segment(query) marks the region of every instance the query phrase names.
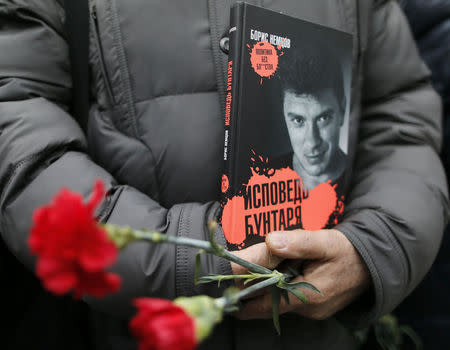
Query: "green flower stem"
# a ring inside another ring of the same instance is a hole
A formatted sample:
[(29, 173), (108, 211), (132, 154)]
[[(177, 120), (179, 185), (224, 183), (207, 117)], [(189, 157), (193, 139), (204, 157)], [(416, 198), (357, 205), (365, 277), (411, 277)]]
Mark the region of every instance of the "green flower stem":
[[(212, 332), (210, 328), (205, 328), (204, 324), (213, 325), (220, 322), (221, 316), (224, 312), (229, 313), (239, 310), (239, 301), (259, 290), (272, 286), (270, 291), (272, 296), (273, 315), (275, 328), (280, 332), (279, 319), (279, 307), (281, 296), (288, 298), (287, 292), (292, 293), (303, 302), (307, 302), (306, 296), (295, 287), (310, 289), (320, 293), (315, 287), (305, 282), (289, 283), (289, 281), (299, 273), (291, 269), (291, 273), (284, 274), (247, 261), (236, 256), (217, 243), (214, 238), (217, 223), (211, 222), (209, 226), (210, 235), (209, 241), (199, 240), (184, 237), (172, 236), (148, 230), (134, 230), (128, 227), (121, 227), (110, 224), (102, 225), (109, 237), (120, 250), (134, 241), (145, 240), (155, 243), (167, 243), (199, 249), (196, 260), (194, 283), (208, 283), (214, 281), (220, 282), (224, 280), (239, 279), (246, 279), (245, 283), (258, 279), (265, 279), (242, 290), (232, 287), (226, 290), (221, 298), (212, 299), (201, 295), (202, 301), (208, 300), (213, 302), (212, 309), (221, 311), (212, 320), (208, 318), (203, 323), (198, 335), (202, 339)], [(211, 275), (199, 278), (200, 264), (200, 255), (204, 252), (223, 258), (247, 268), (250, 273), (239, 275)], [(190, 309), (194, 316), (198, 306), (191, 306), (191, 298), (179, 299), (178, 302)], [(282, 291), (273, 286), (277, 285)]]
[(278, 272), (274, 272), (270, 274), (257, 274), (237, 275), (224, 275), (216, 276), (222, 281), (226, 280), (239, 279), (252, 279), (250, 280), (259, 279), (266, 279), (274, 277), (283, 277), (284, 275)]
[[(272, 274), (273, 271), (260, 265), (249, 262), (234, 255), (221, 246), (215, 247), (208, 241), (198, 240), (185, 237), (172, 236), (150, 231), (140, 231), (129, 229), (133, 232), (127, 232), (135, 239), (142, 239), (151, 241), (155, 243), (168, 243), (186, 246), (201, 249), (211, 254), (221, 257), (238, 264), (246, 268), (250, 271), (262, 274)], [(107, 227), (108, 232), (111, 230)]]
[(238, 302), (247, 296), (257, 291), (265, 288), (269, 286), (277, 284), (280, 280), (280, 275), (277, 275), (261, 282), (260, 282), (229, 296), (224, 296), (220, 298), (216, 299), (215, 303), (220, 307), (225, 308), (231, 308), (231, 311), (235, 309), (232, 307), (237, 307)]
[(240, 291), (236, 296), (237, 299), (240, 300), (249, 295), (257, 291), (265, 288), (272, 285), (277, 284), (280, 280), (281, 277), (282, 276), (278, 275), (253, 285)]
[(230, 261), (237, 263), (237, 264), (247, 268), (250, 271), (263, 274), (271, 274), (272, 272), (271, 270), (260, 265), (253, 263), (247, 261), (236, 256), (228, 251), (224, 249), (223, 250), (224, 254), (222, 257)]

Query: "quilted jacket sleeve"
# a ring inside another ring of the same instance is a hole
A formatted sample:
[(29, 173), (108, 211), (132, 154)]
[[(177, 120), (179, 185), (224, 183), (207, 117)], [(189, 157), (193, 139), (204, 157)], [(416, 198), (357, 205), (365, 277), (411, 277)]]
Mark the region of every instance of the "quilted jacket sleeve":
[(449, 213), (446, 180), (438, 155), (441, 142), (441, 106), (439, 98), (430, 85), (428, 69), (420, 59), (406, 20), (395, 1), (379, 1), (370, 20), (368, 44), (365, 56), (361, 119), (359, 131), (359, 142), (354, 169), (353, 182), (344, 221), (338, 227), (356, 247), (369, 269), (373, 284), (371, 295), (344, 311), (340, 316), (351, 325), (363, 326), (395, 308), (423, 278), (436, 256)]
[[(102, 217), (110, 222), (141, 228), (155, 229), (173, 235), (187, 236), (202, 239), (206, 239), (206, 223), (216, 215), (218, 203), (189, 203), (165, 209), (150, 198), (130, 187), (118, 185), (111, 175), (94, 163), (85, 152), (87, 148), (85, 136), (74, 119), (67, 112), (71, 99), (71, 87), (70, 66), (64, 28), (64, 11), (56, 0), (0, 0), (0, 231), (5, 242), (20, 260), (31, 268), (35, 261), (30, 254), (26, 242), (31, 224), (32, 211), (47, 202), (62, 187), (67, 187), (88, 196), (96, 179), (102, 179), (111, 190), (102, 210)], [(122, 290), (110, 298), (101, 301), (89, 300), (93, 305), (107, 312), (125, 316), (130, 310), (130, 298), (138, 296), (153, 296), (172, 298), (180, 294), (219, 293), (215, 286), (207, 287), (213, 289), (194, 289), (193, 282), (195, 250), (145, 243), (134, 243), (121, 252), (119, 260), (114, 269), (122, 275), (124, 281)], [(230, 264), (213, 257), (205, 257), (202, 263), (203, 273), (231, 273)], [(218, 233), (218, 239), (224, 240), (223, 234)]]

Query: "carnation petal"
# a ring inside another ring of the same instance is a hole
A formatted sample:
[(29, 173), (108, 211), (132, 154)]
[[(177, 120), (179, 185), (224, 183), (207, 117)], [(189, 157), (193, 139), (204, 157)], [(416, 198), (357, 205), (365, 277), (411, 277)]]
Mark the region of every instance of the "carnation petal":
[(51, 258), (41, 258), (38, 262), (36, 268), (36, 273), (41, 279), (45, 288), (53, 293), (60, 295), (64, 294), (71, 290), (75, 286), (77, 282), (77, 277), (75, 272), (71, 266), (65, 262), (55, 259)]
[(192, 350), (196, 347), (197, 343), (195, 336), (195, 327), (194, 320), (180, 307), (172, 302), (167, 300), (147, 298), (139, 298), (132, 301), (138, 309), (138, 314), (130, 321), (130, 331), (139, 339), (139, 349), (144, 350), (156, 350), (169, 349)]
[(95, 230), (96, 230), (95, 234), (97, 235), (104, 236), (97, 240), (93, 239), (92, 241), (87, 239), (80, 254), (80, 263), (85, 269), (89, 271), (94, 272), (105, 269), (107, 267), (112, 265), (116, 261), (119, 250), (114, 244), (113, 242), (108, 239), (105, 231), (96, 227)]
[(73, 287), (77, 281), (77, 276), (73, 273), (68, 272), (48, 277), (43, 280), (44, 287), (49, 291), (57, 295), (63, 295), (68, 293)]
[(102, 181), (101, 180), (97, 180), (94, 185), (93, 193), (92, 194), (90, 199), (86, 205), (86, 206), (92, 215), (99, 204), (103, 199), (105, 196), (105, 187)]
[(46, 288), (57, 294), (64, 294), (73, 289), (75, 297), (79, 297), (83, 294), (92, 294), (96, 296), (103, 296), (108, 293), (116, 291), (120, 285), (120, 277), (105, 271), (106, 267), (110, 266), (116, 259), (119, 250), (108, 238), (105, 232), (101, 229), (93, 216), (93, 212), (105, 194), (102, 182), (96, 182), (91, 200), (86, 205), (81, 195), (64, 188), (52, 199), (51, 203), (36, 210), (33, 216), (33, 225), (28, 243), (33, 253), (38, 255), (36, 272)]
[(80, 296), (84, 294), (91, 295), (95, 297), (102, 297), (109, 293), (116, 292), (120, 287), (121, 283), (121, 279), (119, 275), (112, 273), (108, 273), (102, 272), (90, 273), (85, 271), (80, 273), (80, 277), (77, 285), (75, 288), (75, 293)]

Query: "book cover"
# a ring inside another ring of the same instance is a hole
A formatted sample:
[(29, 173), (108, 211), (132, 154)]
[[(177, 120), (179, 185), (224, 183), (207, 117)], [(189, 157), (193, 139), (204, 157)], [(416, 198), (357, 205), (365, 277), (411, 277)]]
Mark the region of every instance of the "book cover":
[(296, 229), (318, 230), (336, 225), (342, 215), (345, 203), (345, 175), (348, 170), (347, 158), (352, 54), (352, 38), (350, 34), (305, 21), (253, 5), (239, 2), (231, 8), (230, 25), (230, 47), (226, 90), (224, 172), (222, 177), (221, 222), (230, 250), (241, 249), (264, 240), (266, 235), (272, 231)]

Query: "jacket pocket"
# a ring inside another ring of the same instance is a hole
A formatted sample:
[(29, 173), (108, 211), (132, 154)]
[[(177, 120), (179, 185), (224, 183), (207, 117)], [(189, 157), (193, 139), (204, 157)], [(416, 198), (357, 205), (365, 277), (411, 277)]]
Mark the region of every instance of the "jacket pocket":
[(116, 99), (115, 99), (108, 71), (105, 64), (105, 60), (104, 56), (103, 49), (100, 39), (100, 32), (98, 22), (97, 12), (95, 4), (91, 7), (91, 20), (93, 31), (92, 29), (94, 40), (96, 45), (99, 58), (99, 63), (101, 71), (102, 76), (104, 81), (109, 100), (112, 105), (116, 105)]

